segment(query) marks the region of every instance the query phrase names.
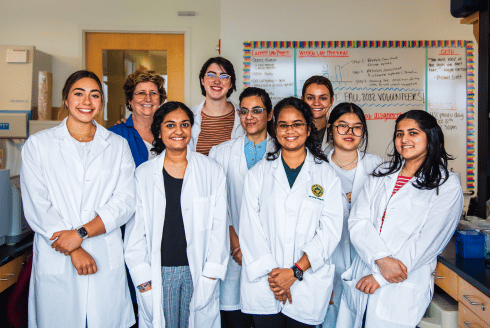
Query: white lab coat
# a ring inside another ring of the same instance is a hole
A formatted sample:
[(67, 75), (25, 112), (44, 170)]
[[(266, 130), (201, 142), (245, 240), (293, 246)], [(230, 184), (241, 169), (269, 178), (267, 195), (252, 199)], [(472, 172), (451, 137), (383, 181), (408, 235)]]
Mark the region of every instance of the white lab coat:
[[(201, 125), (202, 117), (201, 115), (203, 107), (205, 103), (205, 99), (203, 102), (196, 106), (191, 109), (194, 114), (194, 123), (192, 129), (191, 136), (192, 136), (191, 140), (189, 144), (191, 150), (195, 151), (196, 149), (198, 138), (201, 131)], [(241, 125), (240, 118), (236, 110), (236, 106), (232, 102), (228, 100), (234, 107), (235, 115), (234, 124), (231, 135), (231, 139), (234, 139), (238, 137), (242, 136), (246, 134), (244, 130)]]
[[(242, 201), (244, 179), (248, 170), (244, 149), (245, 135), (236, 139), (232, 139), (214, 147), (210, 150), (209, 156), (217, 161), (223, 167), (227, 180), (227, 199), (228, 203), (227, 220), (227, 226), (232, 225), (238, 236), (239, 233), (240, 210)], [(220, 287), (220, 310), (233, 311), (240, 309), (240, 278), (241, 266), (236, 263), (230, 254), (226, 276)], [(274, 149), (273, 141), (269, 135), (267, 135), (267, 142), (265, 156)]]
[[(246, 176), (245, 180), (240, 222), (240, 240), (243, 257), (240, 294), (243, 312), (251, 314), (275, 314), (280, 312), (293, 319), (306, 324), (315, 325), (323, 323), (332, 289), (335, 269), (330, 257), (340, 240), (342, 232), (342, 205), (340, 180), (334, 171), (326, 162), (316, 163), (312, 154), (308, 151), (304, 164), (291, 189), (279, 153), (279, 158), (273, 161), (263, 160), (253, 167)], [(268, 274), (275, 268), (291, 268), (306, 252), (312, 267), (304, 272), (304, 281), (297, 281), (291, 286), (292, 304), (277, 301), (269, 287)], [(314, 195), (312, 186), (323, 188), (323, 193)]]
[[(356, 249), (358, 254), (351, 267), (342, 276), (344, 288), (336, 327), (361, 327), (363, 314), (366, 308), (366, 328), (415, 327), (421, 319), (432, 298), (434, 282), (431, 274), (434, 270), (437, 262), (437, 257), (443, 250), (454, 233), (463, 209), (463, 196), (460, 182), (456, 175), (451, 173), (447, 181), (439, 187), (431, 190), (419, 190), (412, 185), (413, 179), (407, 183), (390, 199), (399, 171), (384, 177), (369, 177), (351, 212), (349, 219), (349, 229), (352, 243)], [(381, 275), (375, 260), (389, 255), (403, 262), (408, 271), (408, 279), (401, 283), (390, 284)], [(374, 294), (368, 296), (355, 288), (359, 279), (372, 273), (381, 286)], [(383, 213), (386, 208), (386, 214), (381, 234), (379, 231)]]
[(328, 130), (326, 129), (321, 145), (321, 149), (324, 154), (329, 154), (333, 150), (333, 146), (331, 142), (328, 142)]
[[(35, 233), (33, 249), (33, 264), (29, 296), (29, 327), (85, 327), (87, 319), (88, 327), (131, 327), (135, 322), (133, 310), (127, 283), (120, 226), (126, 223), (134, 213), (135, 203), (134, 162), (126, 140), (98, 125), (85, 166), (82, 162), (74, 141), (66, 128), (66, 118), (59, 126), (35, 134), (27, 140), (22, 150), (21, 182), (24, 213), (29, 224)], [(69, 257), (57, 252), (52, 248), (50, 239), (54, 232), (73, 229), (90, 221), (98, 215), (102, 218), (106, 230), (105, 234), (83, 240), (82, 246), (94, 259), (98, 269), (95, 274), (79, 276)]]
[[(187, 255), (194, 288), (190, 306), (189, 328), (220, 327), (219, 306), (219, 288), (215, 288), (218, 282), (209, 278), (224, 279), (228, 262), (229, 236), (226, 221), (226, 191), (225, 176), (220, 166), (213, 160), (201, 154), (192, 152), (188, 146), (187, 151), (188, 163), (184, 177), (181, 195), (181, 206), (187, 245)], [(126, 226), (125, 241), (125, 259), (135, 286), (152, 280), (152, 290), (144, 293), (136, 292), (139, 306), (143, 313), (139, 318), (140, 327), (165, 328), (165, 322), (162, 304), (161, 245), (166, 206), (163, 176), (164, 151), (155, 158), (140, 165), (136, 171), (137, 197), (136, 215)]]
[[(355, 250), (350, 241), (348, 226), (348, 221), (350, 209), (349, 203), (346, 195), (342, 189), (343, 215), (343, 225), (341, 241), (332, 255), (332, 261), (335, 266), (335, 272), (333, 292), (333, 303), (329, 307), (322, 327), (329, 328), (334, 327), (336, 322), (339, 309), (342, 292), (342, 281), (340, 277), (351, 265), (355, 254)], [(370, 174), (383, 162), (383, 159), (377, 155), (367, 154), (358, 151), (358, 156), (359, 160), (357, 166), (352, 187), (351, 200), (351, 206), (356, 202), (357, 198), (363, 187), (365, 182)], [(332, 160), (333, 148), (328, 155), (330, 164)]]

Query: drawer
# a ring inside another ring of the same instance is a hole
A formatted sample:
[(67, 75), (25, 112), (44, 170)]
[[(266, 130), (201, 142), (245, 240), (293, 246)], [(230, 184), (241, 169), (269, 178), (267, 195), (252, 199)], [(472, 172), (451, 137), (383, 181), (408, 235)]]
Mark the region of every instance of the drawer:
[(490, 322), (490, 298), (477, 289), (460, 277), (458, 282), (459, 286), (458, 296), (458, 300), (485, 322)]
[(445, 291), (449, 295), (456, 300), (458, 300), (458, 276), (456, 273), (439, 262), (438, 262), (435, 270), (434, 277), (435, 284)]
[(0, 267), (0, 293), (12, 285), (17, 281), (19, 274), (23, 266), (26, 262), (29, 255), (29, 253), (27, 253), (11, 261)]
[(488, 325), (480, 318), (466, 307), (462, 302), (458, 302), (458, 323), (460, 328), (490, 328), (490, 326)]

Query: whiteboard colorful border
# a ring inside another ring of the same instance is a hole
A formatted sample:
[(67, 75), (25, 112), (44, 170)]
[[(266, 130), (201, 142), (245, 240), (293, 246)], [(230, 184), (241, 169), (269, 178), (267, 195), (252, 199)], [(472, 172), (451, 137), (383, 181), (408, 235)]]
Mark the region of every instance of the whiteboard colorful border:
[(475, 97), (474, 92), (475, 88), (474, 77), (474, 49), (472, 41), (458, 40), (419, 40), (409, 41), (405, 40), (393, 41), (368, 41), (365, 40), (361, 41), (246, 41), (243, 43), (244, 47), (244, 58), (243, 63), (244, 67), (243, 78), (243, 83), (245, 88), (250, 86), (250, 75), (251, 49), (286, 48), (387, 48), (417, 48), (440, 47), (466, 47), (467, 72), (467, 157), (467, 180), (466, 187), (467, 191), (475, 191), (475, 122), (474, 103)]

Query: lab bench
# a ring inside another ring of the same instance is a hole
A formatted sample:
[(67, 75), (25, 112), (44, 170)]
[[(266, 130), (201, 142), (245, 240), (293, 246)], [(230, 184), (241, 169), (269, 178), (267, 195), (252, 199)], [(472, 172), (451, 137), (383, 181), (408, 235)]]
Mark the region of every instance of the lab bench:
[(459, 327), (465, 328), (476, 327), (490, 328), (490, 267), (486, 264), (484, 259), (467, 259), (456, 255), (456, 246), (455, 237), (453, 237), (443, 252), (438, 258), (438, 263), (434, 274), (435, 284), (458, 302), (458, 315)]
[(23, 266), (26, 264), (30, 256), (32, 256), (33, 232), (15, 245), (4, 245), (0, 246), (0, 293), (5, 290), (16, 282)]

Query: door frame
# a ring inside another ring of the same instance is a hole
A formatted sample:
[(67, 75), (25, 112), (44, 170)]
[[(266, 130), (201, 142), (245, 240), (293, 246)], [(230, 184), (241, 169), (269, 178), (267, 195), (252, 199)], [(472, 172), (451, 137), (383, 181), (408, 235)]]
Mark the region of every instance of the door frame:
[(182, 27), (174, 28), (166, 26), (147, 28), (149, 27), (125, 26), (113, 26), (109, 27), (105, 26), (90, 26), (78, 25), (78, 43), (77, 41), (79, 57), (78, 58), (78, 69), (85, 69), (86, 65), (85, 60), (85, 33), (89, 32), (100, 33), (117, 33), (164, 34), (184, 34), (184, 69), (185, 79), (184, 83), (185, 87), (184, 91), (185, 93), (185, 103), (190, 105), (191, 95), (191, 27)]

